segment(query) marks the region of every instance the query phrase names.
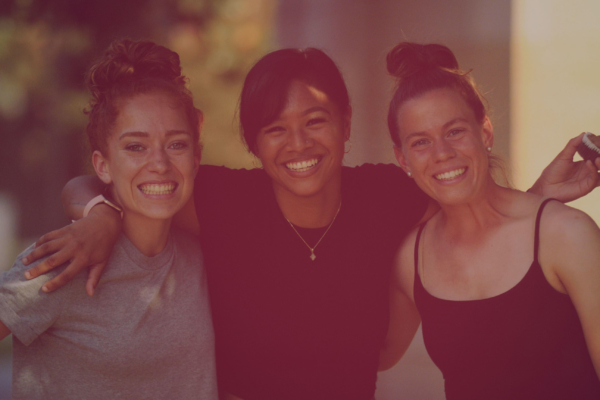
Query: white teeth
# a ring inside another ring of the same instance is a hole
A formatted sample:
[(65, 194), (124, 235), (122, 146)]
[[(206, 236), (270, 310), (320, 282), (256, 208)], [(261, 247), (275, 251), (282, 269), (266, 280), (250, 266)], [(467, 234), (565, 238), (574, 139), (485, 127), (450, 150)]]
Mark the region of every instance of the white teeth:
[(168, 183), (166, 184), (147, 184), (139, 186), (140, 190), (145, 194), (154, 195), (158, 195), (171, 194), (174, 190), (176, 186), (174, 183)]
[(308, 170), (318, 163), (318, 159), (316, 158), (314, 159), (297, 162), (290, 162), (285, 164), (288, 169), (299, 172), (303, 172)]
[(465, 172), (466, 168), (462, 168), (455, 170), (446, 172), (441, 174), (435, 175), (436, 180), (450, 180), (456, 178), (456, 177), (461, 175)]

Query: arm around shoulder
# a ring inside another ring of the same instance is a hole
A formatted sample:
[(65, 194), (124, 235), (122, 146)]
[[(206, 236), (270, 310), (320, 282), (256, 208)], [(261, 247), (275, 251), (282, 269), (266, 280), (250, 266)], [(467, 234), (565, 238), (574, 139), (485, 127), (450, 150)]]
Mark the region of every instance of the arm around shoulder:
[(87, 203), (93, 198), (103, 193), (106, 187), (106, 185), (95, 175), (87, 175), (74, 178), (67, 183), (63, 189), (61, 196), (64, 210), (67, 216), (72, 220), (77, 220), (82, 218), (84, 209)]

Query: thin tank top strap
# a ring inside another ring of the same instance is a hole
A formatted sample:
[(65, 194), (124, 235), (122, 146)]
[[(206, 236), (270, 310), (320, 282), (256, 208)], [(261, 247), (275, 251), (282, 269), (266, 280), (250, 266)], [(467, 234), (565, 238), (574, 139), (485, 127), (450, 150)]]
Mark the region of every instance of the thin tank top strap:
[(414, 260), (415, 276), (414, 274), (415, 280), (419, 278), (418, 269), (419, 248), (420, 239), (424, 228), (426, 223), (422, 223), (419, 227), (415, 243), (414, 254)]
[(554, 200), (559, 201), (553, 198), (548, 198), (543, 201), (540, 205), (537, 213), (535, 225), (534, 248), (534, 263), (538, 263), (539, 245), (539, 231), (540, 223), (542, 212), (548, 202)]

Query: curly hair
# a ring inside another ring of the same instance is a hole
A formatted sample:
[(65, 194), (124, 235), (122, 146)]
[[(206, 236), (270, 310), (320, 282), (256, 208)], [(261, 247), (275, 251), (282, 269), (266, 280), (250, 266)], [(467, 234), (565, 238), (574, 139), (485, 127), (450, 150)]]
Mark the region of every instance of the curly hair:
[(164, 93), (184, 111), (194, 136), (194, 143), (198, 143), (200, 125), (198, 111), (194, 106), (191, 92), (186, 88), (187, 80), (181, 73), (180, 60), (178, 54), (164, 47), (149, 41), (134, 41), (125, 39), (112, 42), (101, 59), (91, 66), (87, 73), (85, 81), (92, 97), (84, 113), (88, 115), (89, 120), (86, 131), (92, 151), (98, 150), (106, 156), (108, 138), (119, 114), (119, 102), (137, 95), (154, 92)]

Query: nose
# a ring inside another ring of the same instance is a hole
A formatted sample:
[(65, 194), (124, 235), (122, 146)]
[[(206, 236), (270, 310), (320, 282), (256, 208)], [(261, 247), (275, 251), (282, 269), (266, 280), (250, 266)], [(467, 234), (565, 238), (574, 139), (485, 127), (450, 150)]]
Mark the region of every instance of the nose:
[(154, 172), (161, 174), (169, 170), (171, 163), (168, 155), (165, 149), (159, 148), (150, 152), (147, 167), (149, 171)]
[(302, 152), (307, 148), (311, 147), (315, 144), (313, 140), (305, 129), (300, 127), (290, 131), (290, 136), (288, 144), (291, 149), (298, 152)]
[(450, 159), (456, 156), (456, 152), (452, 146), (448, 141), (443, 139), (437, 140), (434, 144), (434, 158), (436, 162), (442, 162)]

